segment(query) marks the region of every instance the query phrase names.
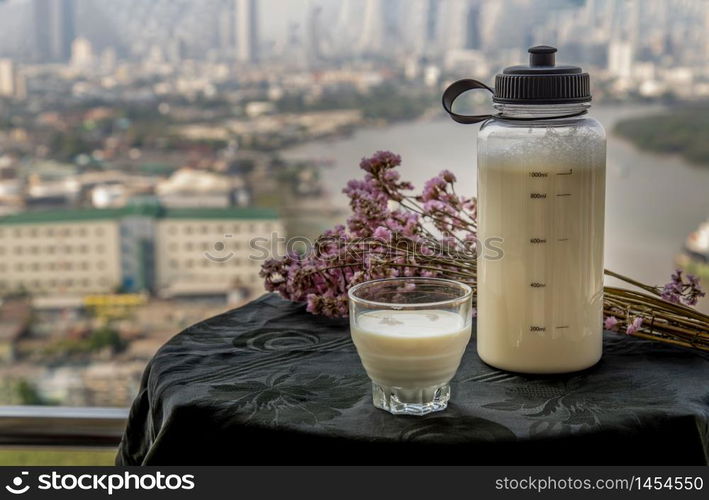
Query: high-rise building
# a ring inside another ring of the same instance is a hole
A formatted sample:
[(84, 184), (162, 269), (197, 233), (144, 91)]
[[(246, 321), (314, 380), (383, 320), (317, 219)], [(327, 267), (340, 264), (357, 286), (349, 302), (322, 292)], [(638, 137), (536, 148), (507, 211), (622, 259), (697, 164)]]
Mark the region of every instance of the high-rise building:
[(399, 30), (402, 43), (407, 53), (415, 57), (431, 55), (438, 52), (440, 48), (439, 40), (441, 33), (445, 32), (444, 19), (441, 14), (445, 3), (438, 0), (408, 0), (400, 7), (400, 21)]
[(234, 17), (236, 52), (236, 58), (239, 63), (253, 63), (258, 61), (259, 30), (258, 23), (258, 4), (257, 0), (235, 0)]
[(340, 55), (352, 55), (357, 48), (356, 43), (361, 32), (362, 22), (360, 0), (342, 0), (338, 2), (338, 11), (336, 20), (333, 25), (333, 48), (336, 53)]
[(375, 53), (381, 50), (384, 34), (384, 27), (383, 16), (384, 12), (381, 0), (366, 0), (363, 13), (363, 25), (361, 34), (358, 45), (361, 52), (366, 53)]
[(314, 6), (311, 6), (308, 16), (307, 23), (308, 28), (307, 33), (307, 37), (306, 48), (308, 60), (311, 64), (316, 63), (322, 58), (322, 49), (321, 45), (322, 41), (321, 24), (321, 20), (322, 8), (318, 5)]
[(409, 0), (406, 5), (406, 9), (401, 9), (400, 13), (401, 17), (400, 28), (401, 42), (406, 52), (415, 58), (425, 53), (427, 45), (427, 26), (428, 0)]
[(71, 55), (71, 45), (75, 37), (75, 7), (74, 0), (33, 0), (33, 16), (35, 35), (35, 56), (37, 60), (44, 62), (61, 62), (68, 61)]
[(442, 0), (437, 4), (439, 9), (437, 13), (438, 21), (438, 29), (436, 33), (436, 38), (438, 49), (444, 53), (466, 48), (468, 25), (468, 16), (469, 0)]
[(465, 49), (480, 49), (480, 7), (477, 3), (469, 6), (467, 13), (466, 21)]
[(439, 30), (439, 6), (436, 0), (427, 0), (425, 19), (425, 38), (427, 43), (433, 42), (437, 37)]
[(232, 50), (234, 44), (234, 35), (233, 31), (234, 21), (233, 7), (226, 5), (222, 5), (222, 10), (216, 19), (217, 43), (218, 48), (225, 54)]

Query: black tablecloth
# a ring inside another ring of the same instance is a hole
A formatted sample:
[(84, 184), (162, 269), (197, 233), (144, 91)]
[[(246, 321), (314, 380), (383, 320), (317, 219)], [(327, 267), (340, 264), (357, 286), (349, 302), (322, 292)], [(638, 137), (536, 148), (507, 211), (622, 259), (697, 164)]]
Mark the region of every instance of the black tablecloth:
[(247, 305), (188, 328), (164, 345), (147, 367), (118, 452), (117, 464), (378, 464), (395, 463), (526, 464), (706, 464), (709, 453), (709, 355), (612, 333), (605, 334), (603, 360), (590, 370), (563, 376), (525, 376), (496, 370), (479, 361), (472, 340), (452, 385), (452, 399), (446, 411), (421, 417), (393, 416), (372, 406), (370, 385), (350, 339), (347, 321), (311, 316), (302, 305), (289, 303), (274, 295), (267, 295)]

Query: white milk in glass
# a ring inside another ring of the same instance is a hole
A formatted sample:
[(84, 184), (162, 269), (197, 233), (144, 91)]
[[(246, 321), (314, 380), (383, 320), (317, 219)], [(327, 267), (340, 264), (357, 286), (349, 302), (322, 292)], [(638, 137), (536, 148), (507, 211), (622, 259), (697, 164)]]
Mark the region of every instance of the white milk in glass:
[(407, 389), (428, 388), (442, 385), (448, 383), (456, 372), (471, 335), (471, 324), (470, 320), (450, 311), (432, 309), (432, 310), (377, 310), (359, 314), (351, 327), (352, 338), (367, 374), (376, 383), (385, 387), (398, 387)]

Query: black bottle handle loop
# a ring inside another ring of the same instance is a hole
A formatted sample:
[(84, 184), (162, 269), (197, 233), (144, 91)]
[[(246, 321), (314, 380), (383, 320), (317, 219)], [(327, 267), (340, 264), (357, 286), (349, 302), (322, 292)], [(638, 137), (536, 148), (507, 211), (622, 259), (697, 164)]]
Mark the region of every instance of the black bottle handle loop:
[(532, 121), (539, 120), (546, 120), (579, 116), (587, 113), (587, 110), (577, 111), (571, 113), (553, 116), (533, 117), (518, 117), (506, 116), (502, 113), (482, 115), (464, 115), (458, 114), (452, 111), (452, 107), (455, 100), (461, 95), (469, 90), (480, 89), (485, 89), (494, 95), (494, 90), (488, 86), (481, 82), (473, 79), (463, 79), (455, 82), (448, 86), (444, 92), (442, 98), (443, 107), (453, 120), (462, 124), (474, 124), (492, 118), (497, 118), (507, 120)]
[(483, 83), (473, 79), (463, 79), (455, 82), (448, 86), (444, 92), (442, 98), (442, 103), (445, 110), (451, 117), (455, 121), (462, 124), (474, 124), (489, 119), (493, 115), (463, 115), (452, 112), (453, 103), (460, 95), (470, 90), (477, 89), (484, 89), (494, 94), (493, 89)]

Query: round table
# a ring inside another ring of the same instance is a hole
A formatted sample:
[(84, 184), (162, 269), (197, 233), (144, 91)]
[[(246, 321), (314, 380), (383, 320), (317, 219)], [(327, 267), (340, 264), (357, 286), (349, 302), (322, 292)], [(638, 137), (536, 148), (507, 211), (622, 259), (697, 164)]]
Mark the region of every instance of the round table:
[(394, 416), (372, 407), (370, 383), (352, 345), (346, 320), (310, 316), (301, 304), (292, 304), (270, 293), (247, 305), (196, 324), (175, 336), (159, 350), (147, 367), (115, 461), (120, 465), (224, 464), (706, 464), (709, 449), (709, 355), (606, 331), (603, 358), (595, 367), (578, 373), (554, 376), (528, 376), (495, 370), (478, 359), (472, 339), (452, 386), (452, 398), (448, 410), (422, 417)]

